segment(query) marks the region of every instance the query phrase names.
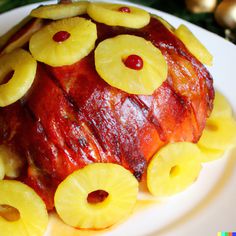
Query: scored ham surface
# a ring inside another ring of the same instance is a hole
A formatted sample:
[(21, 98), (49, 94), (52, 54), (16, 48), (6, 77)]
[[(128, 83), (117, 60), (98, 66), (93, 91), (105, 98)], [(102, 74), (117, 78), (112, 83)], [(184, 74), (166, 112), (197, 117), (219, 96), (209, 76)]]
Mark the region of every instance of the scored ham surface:
[(110, 86), (97, 74), (94, 62), (94, 51), (80, 61), (73, 65), (54, 68), (38, 62), (37, 72), (34, 84), (27, 95), (20, 101), (7, 107), (0, 109), (0, 143), (8, 146), (21, 157), (25, 164), (20, 179), (34, 188), (46, 203), (49, 210), (53, 208), (53, 196), (56, 188), (63, 179), (75, 170), (94, 162), (111, 162), (120, 164), (134, 173), (135, 177), (140, 180), (145, 172), (149, 160), (158, 149), (170, 142), (186, 141), (197, 142), (205, 126), (206, 119), (212, 110), (214, 95), (213, 83), (211, 76), (207, 70), (186, 48), (181, 41), (155, 18), (151, 18), (150, 24), (140, 30), (133, 30), (121, 27), (110, 27), (103, 24), (97, 24), (98, 36), (97, 44), (103, 40), (121, 34), (130, 34), (140, 36), (152, 42), (156, 47), (160, 49), (168, 64), (168, 76), (165, 82), (150, 96), (132, 95)]

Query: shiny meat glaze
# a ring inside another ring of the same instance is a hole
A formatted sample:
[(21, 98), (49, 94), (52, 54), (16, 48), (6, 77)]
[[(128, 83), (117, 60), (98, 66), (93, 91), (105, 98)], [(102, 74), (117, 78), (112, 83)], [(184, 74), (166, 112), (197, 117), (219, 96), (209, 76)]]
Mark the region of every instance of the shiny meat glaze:
[(25, 160), (25, 167), (19, 179), (33, 187), (46, 202), (48, 209), (53, 209), (53, 197), (56, 187), (64, 178), (75, 170), (94, 162), (108, 162), (119, 163), (133, 172), (136, 178), (140, 180), (145, 172), (149, 160), (158, 149), (169, 142), (186, 141), (197, 142), (205, 126), (205, 122), (212, 109), (214, 94), (212, 79), (208, 71), (196, 58), (191, 55), (180, 41), (156, 19), (152, 18), (149, 25), (139, 30), (133, 30), (121, 27), (111, 27), (97, 23), (98, 35), (97, 45), (102, 40), (121, 34), (130, 34), (140, 36), (150, 41), (161, 50), (168, 64), (168, 78), (155, 92), (152, 96), (131, 95), (112, 87), (99, 77), (95, 69), (93, 52), (83, 59), (75, 64), (68, 66), (53, 68), (38, 62), (36, 79), (31, 90), (21, 101), (0, 110), (0, 142), (7, 145)]

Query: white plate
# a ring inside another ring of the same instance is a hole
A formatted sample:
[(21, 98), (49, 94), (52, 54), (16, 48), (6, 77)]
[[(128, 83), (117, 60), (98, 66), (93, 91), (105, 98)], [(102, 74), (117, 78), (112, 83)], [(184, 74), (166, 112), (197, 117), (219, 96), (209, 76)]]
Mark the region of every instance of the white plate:
[[(125, 235), (130, 236), (185, 236), (189, 235), (194, 236), (216, 236), (219, 231), (236, 231), (236, 212), (235, 208), (236, 194), (236, 151), (233, 150), (220, 160), (205, 164), (198, 181), (185, 191), (173, 197), (167, 199), (163, 199), (158, 203), (150, 206), (134, 214), (122, 224), (102, 234), (108, 236), (121, 236)], [(148, 8), (144, 8), (154, 14), (159, 15), (171, 23), (175, 27), (182, 23), (186, 24), (205, 45), (214, 56), (214, 66), (209, 69), (214, 79), (214, 84), (216, 88), (222, 92), (230, 101), (235, 113), (236, 110), (236, 46), (216, 35), (187, 22), (178, 18), (162, 12)], [(40, 4), (32, 5), (16, 9), (0, 15), (0, 20), (1, 24), (0, 31), (0, 35), (4, 33), (11, 27), (28, 14), (30, 10)]]

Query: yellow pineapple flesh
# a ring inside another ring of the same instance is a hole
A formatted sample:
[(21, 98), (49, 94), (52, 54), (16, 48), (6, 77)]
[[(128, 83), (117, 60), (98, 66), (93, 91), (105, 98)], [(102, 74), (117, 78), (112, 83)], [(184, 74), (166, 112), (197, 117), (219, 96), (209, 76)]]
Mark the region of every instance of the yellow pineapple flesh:
[(144, 10), (131, 6), (127, 6), (120, 4), (97, 3), (96, 3), (90, 3), (87, 10), (88, 15), (94, 20), (100, 23), (103, 23), (107, 25), (114, 26), (120, 26), (132, 28), (141, 28), (148, 24), (150, 20), (150, 14)]
[(184, 190), (194, 182), (197, 178), (200, 172), (201, 168), (201, 152), (198, 147), (194, 144), (185, 142), (169, 144), (156, 153), (149, 164), (147, 170), (147, 185), (150, 192), (155, 196), (169, 196), (177, 193)]
[(206, 127), (204, 130), (202, 135), (198, 143), (199, 147), (204, 147), (210, 149), (225, 151), (228, 148), (236, 144), (236, 121), (232, 118), (225, 118), (222, 117), (218, 118), (210, 118), (207, 120)]
[(184, 25), (180, 25), (175, 31), (175, 35), (184, 43), (187, 48), (198, 60), (204, 64), (211, 66), (212, 65), (213, 57), (203, 44), (199, 41), (191, 31)]
[(30, 15), (34, 17), (41, 18), (56, 20), (72, 17), (81, 15), (86, 13), (87, 11), (87, 7), (89, 3), (86, 1), (82, 1), (78, 2), (63, 4), (53, 4), (49, 5), (41, 6), (31, 11)]
[[(235, 122), (233, 119), (233, 114), (232, 109), (229, 103), (225, 97), (220, 92), (216, 90), (214, 103), (214, 107), (209, 119), (207, 120), (205, 129), (203, 132), (203, 134), (198, 143), (198, 145), (204, 155), (202, 155), (202, 162), (207, 162), (212, 161), (218, 159), (222, 157), (225, 150), (232, 145), (236, 144), (236, 140), (234, 137), (236, 134), (234, 134), (235, 130)], [(226, 123), (223, 122), (226, 121)]]
[[(3, 82), (3, 84), (0, 84), (0, 108), (11, 104), (15, 102), (24, 96), (31, 86), (34, 80), (36, 72), (37, 64), (33, 57), (26, 51), (22, 49), (17, 49), (12, 52), (8, 54), (3, 55), (0, 59), (0, 83)], [(14, 72), (13, 76), (12, 76), (8, 82), (4, 83), (4, 79), (10, 72)]]
[(214, 106), (212, 112), (210, 116), (211, 119), (220, 118), (229, 118), (233, 117), (233, 114), (232, 109), (230, 104), (227, 100), (223, 94), (216, 90), (215, 93)]
[(75, 17), (57, 21), (50, 24), (46, 26), (37, 32), (31, 37), (29, 47), (31, 52), (35, 59), (51, 66), (60, 66), (73, 64), (89, 54), (94, 47), (97, 38), (97, 34), (96, 25), (89, 20), (79, 17)]
[(134, 176), (126, 169), (119, 165), (108, 163), (94, 163), (96, 164), (91, 164), (75, 172), (66, 178), (59, 186), (55, 194), (55, 205), (57, 212), (63, 221), (67, 224), (78, 228), (91, 229), (99, 229), (108, 227), (116, 223), (121, 220), (131, 212), (136, 202), (138, 190), (138, 183)]
[(223, 158), (224, 151), (222, 150), (213, 149), (199, 145), (198, 146), (201, 151), (203, 155), (201, 157), (201, 162), (208, 162), (216, 160), (221, 158), (222, 156)]
[[(99, 44), (95, 50), (95, 63), (96, 69), (98, 73), (107, 83), (128, 93), (134, 94), (138, 94), (151, 95), (163, 82), (167, 77), (167, 70), (168, 70), (166, 61), (160, 50), (155, 47), (152, 43), (140, 37), (128, 35), (121, 35), (116, 37), (104, 40)], [(135, 69), (126, 65), (126, 59), (130, 56), (137, 57), (142, 60), (143, 66)]]
[(1, 236), (15, 236), (13, 235), (22, 236), (43, 236), (47, 226), (48, 220), (48, 216), (45, 204), (37, 194), (31, 188), (24, 184), (18, 181), (10, 180), (0, 180), (0, 205), (6, 207), (4, 206), (8, 206), (17, 209), (19, 212), (20, 217), (16, 220), (10, 221), (2, 217), (0, 217)]

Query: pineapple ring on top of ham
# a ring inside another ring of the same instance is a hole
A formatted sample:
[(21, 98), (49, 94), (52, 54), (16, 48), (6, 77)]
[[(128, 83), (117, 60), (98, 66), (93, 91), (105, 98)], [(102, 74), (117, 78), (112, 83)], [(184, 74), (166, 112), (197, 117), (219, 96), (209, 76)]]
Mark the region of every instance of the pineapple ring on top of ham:
[(30, 53), (22, 49), (17, 49), (12, 52), (4, 55), (0, 59), (0, 107), (4, 107), (9, 105), (15, 102), (24, 96), (30, 88), (34, 80), (36, 72), (37, 64), (33, 57), (32, 57)]
[(91, 21), (81, 17), (74, 17), (53, 22), (36, 32), (31, 38), (29, 44), (29, 48), (34, 58), (38, 61), (42, 62), (51, 66), (63, 66), (72, 64), (78, 61), (89, 54), (95, 46), (95, 42), (97, 38), (97, 32), (96, 25)]
[[(159, 49), (154, 46), (151, 42), (140, 37), (129, 35), (120, 35), (113, 38), (106, 39), (99, 44), (95, 50), (95, 63), (96, 69), (102, 79), (112, 86), (120, 89), (130, 94), (135, 94), (150, 95), (166, 80), (168, 69), (166, 61)], [(131, 58), (129, 65), (126, 61)], [(131, 43), (133, 47), (130, 47)]]
[(84, 14), (87, 12), (87, 7), (89, 3), (90, 2), (85, 1), (81, 1), (79, 2), (71, 2), (64, 4), (53, 4), (42, 6), (41, 6), (38, 8), (32, 10), (30, 14), (31, 16), (39, 18), (57, 20), (72, 17)]
[(195, 36), (188, 28), (188, 27), (184, 25), (180, 25), (174, 32), (178, 38), (182, 41), (191, 53), (200, 61), (204, 64), (211, 66), (213, 62), (213, 57), (209, 51), (206, 48)]
[(101, 2), (95, 3), (97, 2), (93, 2), (88, 5), (87, 12), (90, 17), (97, 22), (105, 24), (111, 26), (121, 26), (131, 28), (137, 28), (135, 29), (141, 28), (145, 26), (149, 23), (150, 19), (150, 14), (146, 11), (142, 9), (131, 6), (127, 6), (120, 4), (101, 3)]

